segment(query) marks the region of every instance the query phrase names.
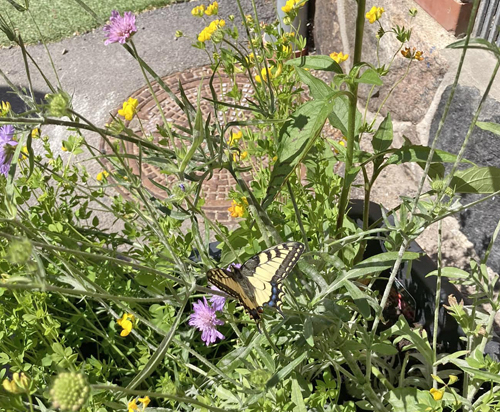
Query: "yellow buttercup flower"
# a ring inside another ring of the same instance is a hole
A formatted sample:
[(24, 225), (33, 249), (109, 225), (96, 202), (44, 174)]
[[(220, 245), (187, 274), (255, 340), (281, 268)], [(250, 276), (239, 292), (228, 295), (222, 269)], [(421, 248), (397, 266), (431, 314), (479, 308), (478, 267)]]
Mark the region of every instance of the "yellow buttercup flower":
[(123, 103), (123, 108), (119, 110), (118, 109), (118, 114), (124, 117), (127, 121), (131, 121), (136, 113), (136, 111), (138, 104), (138, 100), (134, 98), (130, 97), (127, 101)]
[[(109, 173), (105, 170), (101, 172), (96, 176), (96, 180), (100, 182), (106, 179), (109, 175)], [(63, 146), (63, 150), (66, 151), (67, 149), (66, 150)]]
[(124, 336), (122, 337), (128, 336), (133, 328), (133, 323), (135, 320), (135, 318), (133, 314), (124, 313), (122, 317), (116, 321), (123, 329), (120, 334), (120, 336)]
[(345, 55), (341, 52), (337, 53), (338, 52), (334, 52), (329, 55), (330, 59), (331, 58), (336, 62), (339, 64), (347, 60), (349, 56), (350, 55), (346, 54)]
[(245, 209), (243, 204), (238, 204), (234, 199), (232, 202), (232, 206), (228, 208), (228, 210), (230, 213), (231, 217), (235, 218), (239, 217), (243, 217), (245, 212)]
[(370, 11), (366, 13), (365, 17), (368, 19), (370, 24), (372, 24), (376, 21), (380, 19), (382, 15), (385, 11), (384, 8), (380, 7), (373, 6)]
[(431, 388), (430, 391), (429, 391), (432, 396), (434, 400), (438, 401), (442, 399), (444, 394), (444, 388), (440, 389)]
[(219, 14), (218, 13), (218, 5), (217, 1), (213, 1), (215, 2), (213, 3), (207, 7), (205, 11), (205, 15), (210, 16)]
[(191, 10), (191, 14), (196, 17), (201, 17), (204, 15), (205, 9), (205, 7), (202, 3), (202, 5), (195, 7)]

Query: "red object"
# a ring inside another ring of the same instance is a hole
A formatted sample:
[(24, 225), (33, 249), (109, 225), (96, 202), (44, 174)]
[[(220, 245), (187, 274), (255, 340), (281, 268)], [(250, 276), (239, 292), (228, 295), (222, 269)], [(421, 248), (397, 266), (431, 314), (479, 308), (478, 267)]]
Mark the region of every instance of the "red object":
[(457, 0), (415, 0), (423, 9), (448, 31), (453, 32), (457, 36), (466, 32), (469, 19), (473, 4), (471, 3), (464, 3)]

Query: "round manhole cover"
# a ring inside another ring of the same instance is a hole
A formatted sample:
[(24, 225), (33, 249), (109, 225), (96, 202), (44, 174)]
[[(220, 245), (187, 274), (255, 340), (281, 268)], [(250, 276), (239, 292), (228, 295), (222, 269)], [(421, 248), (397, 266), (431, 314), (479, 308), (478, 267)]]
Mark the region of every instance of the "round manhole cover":
[[(207, 66), (169, 75), (161, 79), (180, 99), (179, 83), (181, 83), (186, 97), (192, 104), (196, 105), (199, 89), (202, 97), (200, 105), (205, 120), (209, 115), (213, 116), (213, 108), (211, 104), (202, 98), (212, 98), (212, 93), (210, 89), (210, 79), (212, 72)], [(215, 170), (212, 177), (204, 182), (202, 186), (202, 191), (205, 202), (203, 209), (209, 219), (217, 220), (221, 223), (230, 223), (232, 220), (228, 211), (232, 201), (228, 199), (229, 192), (237, 184), (226, 169)], [(158, 143), (161, 138), (157, 130), (157, 125), (163, 125), (163, 120), (147, 85), (129, 96), (138, 100), (137, 115), (127, 126), (138, 136), (144, 135), (143, 131), (154, 136), (154, 143)], [(164, 174), (155, 166), (142, 163), (142, 184), (155, 198), (164, 199), (167, 195), (163, 190), (152, 182), (169, 187), (176, 182), (176, 178)], [(167, 121), (185, 128), (189, 127), (188, 120), (185, 114), (155, 81), (152, 86)], [(244, 96), (251, 93), (251, 87), (246, 77), (242, 75), (236, 76), (234, 80), (223, 74), (218, 75), (212, 84), (218, 97), (229, 92), (235, 83)], [(128, 154), (139, 155), (138, 146), (130, 142), (124, 142), (124, 151)], [(226, 122), (241, 118), (241, 112), (231, 109), (224, 113)], [(135, 174), (139, 174), (139, 162), (131, 157), (129, 164)], [(113, 150), (102, 140), (100, 149), (103, 153), (111, 154)], [(248, 183), (251, 179), (250, 174), (245, 174), (244, 178)], [(111, 114), (117, 116), (118, 109)], [(112, 168), (108, 161), (108, 167)]]

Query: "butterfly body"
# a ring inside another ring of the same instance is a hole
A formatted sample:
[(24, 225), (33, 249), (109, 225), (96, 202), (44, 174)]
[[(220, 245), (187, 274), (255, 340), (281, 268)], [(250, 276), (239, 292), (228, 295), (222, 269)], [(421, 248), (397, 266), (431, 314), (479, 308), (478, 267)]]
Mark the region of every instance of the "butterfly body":
[(209, 281), (223, 291), (239, 300), (254, 321), (260, 321), (264, 305), (274, 307), (281, 312), (281, 300), (284, 294), (281, 287), (283, 281), (293, 268), (304, 251), (304, 245), (298, 242), (286, 242), (267, 249), (252, 257), (239, 268), (233, 265), (230, 270), (218, 268), (209, 270), (207, 276)]

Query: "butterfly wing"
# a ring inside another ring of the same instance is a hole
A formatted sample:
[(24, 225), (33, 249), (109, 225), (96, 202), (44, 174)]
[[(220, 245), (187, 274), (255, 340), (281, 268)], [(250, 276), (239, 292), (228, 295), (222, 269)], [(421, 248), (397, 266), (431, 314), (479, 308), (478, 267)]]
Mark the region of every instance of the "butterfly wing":
[(281, 312), (281, 308), (282, 304), (281, 300), (284, 294), (281, 287), (283, 281), (293, 268), (304, 251), (304, 244), (296, 242), (286, 242), (267, 249), (249, 259), (240, 269), (241, 274), (243, 275), (249, 285), (248, 287), (253, 291), (253, 301), (261, 313), (262, 311), (262, 306), (267, 305), (275, 308)]
[(207, 272), (207, 277), (210, 283), (217, 287), (231, 296), (239, 300), (251, 317), (253, 319), (257, 321), (260, 319), (259, 313), (263, 310), (257, 306), (251, 290), (248, 290), (248, 282), (243, 277), (240, 272), (233, 272), (219, 268), (215, 269), (212, 269)]
[(254, 320), (259, 321), (264, 305), (272, 306), (281, 311), (281, 300), (284, 293), (281, 288), (283, 280), (291, 271), (304, 251), (304, 245), (297, 242), (286, 242), (267, 249), (254, 256), (244, 263), (240, 269), (234, 268), (232, 272), (224, 269), (212, 269), (207, 272), (207, 277), (210, 282), (229, 295), (238, 299), (245, 309)]

